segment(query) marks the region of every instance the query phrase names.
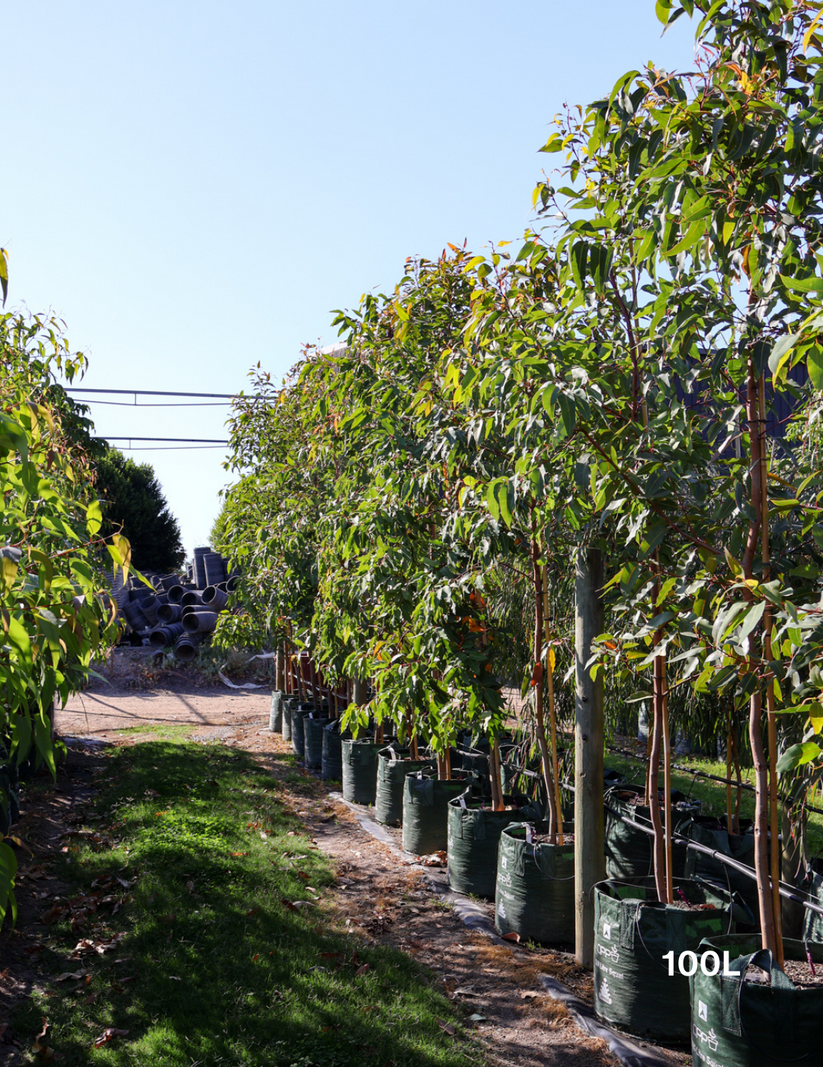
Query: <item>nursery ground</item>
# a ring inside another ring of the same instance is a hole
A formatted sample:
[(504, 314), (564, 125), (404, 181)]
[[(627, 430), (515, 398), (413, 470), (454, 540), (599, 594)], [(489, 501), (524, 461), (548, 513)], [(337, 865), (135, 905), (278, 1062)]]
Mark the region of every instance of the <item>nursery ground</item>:
[[(436, 989), (442, 990), (466, 1018), (477, 1015), (473, 1040), (480, 1043), (484, 1060), (494, 1067), (510, 1064), (527, 1067), (550, 1063), (598, 1067), (615, 1062), (602, 1045), (585, 1036), (558, 1005), (543, 995), (536, 977), (542, 971), (553, 974), (590, 999), (590, 981), (564, 953), (498, 947), (480, 934), (472, 934), (430, 889), (418, 867), (403, 867), (389, 850), (366, 835), (346, 807), (330, 800), (326, 786), (297, 766), (288, 746), (267, 731), (269, 694), (195, 688), (179, 678), (172, 687), (147, 692), (99, 683), (58, 714), (57, 727), (63, 735), (100, 737), (120, 745), (190, 738), (249, 753), (279, 782), (278, 799), (302, 822), (318, 845), (333, 860), (335, 880), (324, 893), (329, 920), (365, 947), (388, 946), (400, 949), (422, 967)], [(63, 776), (53, 796), (44, 791), (39, 829), (33, 804), (21, 825), (36, 851), (28, 866), (36, 870), (77, 800), (70, 795), (81, 783)], [(50, 986), (32, 962), (23, 950), (10, 960), (18, 997), (42, 987), (53, 997), (65, 996), (61, 986)], [(31, 912), (27, 894), (69, 892), (71, 887), (23, 878), (20, 884), (21, 916), (19, 935), (26, 939), (25, 916)], [(685, 1057), (664, 1053), (672, 1063), (685, 1062)]]

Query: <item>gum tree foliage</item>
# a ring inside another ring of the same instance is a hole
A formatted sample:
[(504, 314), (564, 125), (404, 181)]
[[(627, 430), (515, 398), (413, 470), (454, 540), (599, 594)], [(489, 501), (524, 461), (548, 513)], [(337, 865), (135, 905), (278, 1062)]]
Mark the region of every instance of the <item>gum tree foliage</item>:
[[(564, 115), (544, 151), (564, 155), (559, 180), (538, 185), (534, 203), (547, 222), (513, 256), (502, 249), (410, 272), (390, 298), (368, 298), (357, 314), (341, 318), (349, 348), (340, 357), (315, 360), (297, 380), (312, 383), (313, 430), (334, 503), (323, 502), (314, 552), (318, 578), (312, 608), (317, 645), (349, 669), (381, 674), (395, 711), (409, 701), (432, 724), (443, 697), (473, 691), (477, 707), (491, 707), (470, 679), (494, 636), (489, 610), (489, 575), (512, 565), (533, 599), (535, 616), (530, 680), (541, 697), (554, 640), (538, 623), (547, 568), (594, 541), (608, 552), (611, 623), (590, 666), (632, 685), (653, 707), (654, 728), (647, 791), (655, 827), (655, 872), (660, 899), (671, 900), (670, 812), (658, 804), (658, 767), (669, 765), (669, 695), (688, 692), (744, 715), (756, 774), (756, 862), (763, 946), (782, 953), (776, 903), (778, 767), (787, 775), (820, 758), (823, 629), (819, 588), (823, 484), (814, 449), (797, 448), (769, 422), (772, 390), (786, 390), (806, 422), (818, 417), (823, 374), (820, 236), (821, 4), (797, 0), (657, 3), (657, 13), (666, 25), (685, 15), (696, 19), (696, 69), (680, 75), (650, 67), (622, 76), (608, 97)], [(460, 645), (458, 623), (477, 636)]]
[(115, 448), (106, 448), (95, 462), (96, 491), (103, 505), (103, 536), (109, 536), (117, 531), (127, 538), (131, 546), (133, 565), (140, 570), (164, 573), (181, 567), (186, 560), (179, 525), (169, 508), (161, 485), (150, 463), (137, 463)]
[[(519, 304), (503, 289), (478, 307), (477, 334), (513, 351), (521, 368), (531, 363), (539, 383), (522, 398), (524, 416), (548, 418), (558, 461), (573, 469), (581, 498), (567, 503), (567, 517), (589, 536), (609, 531), (623, 541), (611, 583), (625, 624), (600, 643), (603, 662), (648, 673), (656, 718), (649, 797), (656, 808), (656, 761), (667, 740), (667, 692), (683, 684), (746, 704), (757, 785), (756, 854), (764, 945), (780, 952), (767, 847), (770, 799), (776, 846), (776, 715), (785, 710), (817, 711), (815, 671), (808, 666), (820, 651), (808, 638), (819, 624), (816, 594), (819, 474), (765, 432), (767, 363), (780, 385), (786, 364), (805, 363), (814, 388), (821, 386), (815, 312), (806, 305), (818, 293), (819, 193), (817, 4), (720, 4), (657, 5), (664, 22), (698, 11), (698, 61), (695, 73), (678, 77), (652, 68), (623, 77), (608, 98), (563, 119), (545, 150), (565, 153), (564, 186), (540, 185), (535, 201), (556, 219), (552, 232), (528, 240), (518, 258), (524, 264), (526, 300)], [(661, 899), (672, 899), (659, 811), (656, 815), (656, 871)], [(787, 752), (783, 766), (816, 754), (809, 744)], [(547, 299), (560, 313), (547, 314)]]
[[(8, 313), (0, 316), (0, 358), (4, 371), (0, 384), (0, 639), (0, 738), (11, 761), (22, 762), (33, 749), (55, 775), (55, 748), (51, 734), (51, 705), (83, 686), (94, 651), (116, 634), (115, 607), (107, 595), (97, 553), (103, 548), (101, 507), (87, 490), (91, 480), (90, 458), (83, 446), (89, 425), (53, 379), (58, 371), (71, 382), (85, 368), (85, 358), (70, 352), (57, 321)], [(17, 864), (12, 848), (0, 841), (0, 920), (9, 906), (15, 915), (12, 887)], [(128, 543), (115, 536), (106, 547), (117, 566), (128, 566)]]

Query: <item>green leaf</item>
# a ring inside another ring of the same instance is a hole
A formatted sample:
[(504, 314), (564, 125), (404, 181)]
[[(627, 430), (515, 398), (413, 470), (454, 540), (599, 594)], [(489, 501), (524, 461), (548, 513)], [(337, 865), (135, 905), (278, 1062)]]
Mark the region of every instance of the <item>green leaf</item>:
[(663, 25), (667, 25), (672, 4), (672, 0), (657, 0), (655, 7), (656, 14), (659, 20)]
[(769, 368), (775, 380), (794, 347), (800, 336), (800, 333), (792, 334), (790, 333), (779, 339), (773, 347), (768, 362)]
[(820, 746), (813, 742), (808, 742), (801, 744), (796, 744), (789, 747), (780, 758), (777, 765), (778, 774), (783, 774), (794, 769), (799, 766), (809, 763), (818, 758), (821, 754)]
[(808, 351), (806, 362), (810, 379), (814, 388), (819, 391), (823, 390), (823, 350), (820, 346), (816, 345)]
[(7, 253), (4, 248), (0, 248), (0, 288), (2, 288), (3, 300), (3, 305), (5, 305), (8, 291), (8, 274)]
[(786, 275), (780, 274), (779, 276), (784, 286), (788, 289), (805, 293), (823, 293), (823, 278), (816, 277), (801, 279), (792, 278)]

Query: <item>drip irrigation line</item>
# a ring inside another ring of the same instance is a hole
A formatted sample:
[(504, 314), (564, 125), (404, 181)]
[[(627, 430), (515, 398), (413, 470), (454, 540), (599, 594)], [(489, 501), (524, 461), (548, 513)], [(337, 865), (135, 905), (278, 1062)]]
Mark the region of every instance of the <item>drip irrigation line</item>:
[[(684, 765), (678, 764), (671, 764), (672, 769), (698, 777), (704, 778), (724, 784), (731, 785), (735, 788), (740, 788), (750, 792), (756, 792), (755, 786), (745, 781), (738, 783), (735, 779), (730, 779)], [(648, 762), (648, 756), (640, 756), (625, 749), (614, 748), (610, 746), (606, 746), (610, 752), (629, 758), (642, 763)], [(807, 804), (804, 809), (823, 815), (823, 809)]]

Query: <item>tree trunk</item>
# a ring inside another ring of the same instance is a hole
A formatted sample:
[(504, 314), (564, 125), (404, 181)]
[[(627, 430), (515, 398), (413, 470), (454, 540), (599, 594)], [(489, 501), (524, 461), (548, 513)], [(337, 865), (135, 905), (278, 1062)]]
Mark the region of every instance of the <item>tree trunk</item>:
[[(778, 952), (776, 925), (771, 888), (768, 839), (769, 825), (769, 768), (763, 746), (762, 725), (762, 705), (756, 630), (749, 637), (748, 670), (752, 678), (757, 679), (757, 685), (750, 697), (749, 714), (749, 735), (755, 774), (755, 789), (754, 848), (762, 947), (782, 959), (782, 951)], [(742, 562), (744, 579), (753, 580), (753, 565), (762, 518), (763, 498), (759, 391), (752, 358), (750, 354), (748, 364), (746, 404), (750, 438), (750, 500), (753, 514), (750, 522), (746, 546)], [(752, 593), (748, 592), (747, 600), (753, 600)]]

